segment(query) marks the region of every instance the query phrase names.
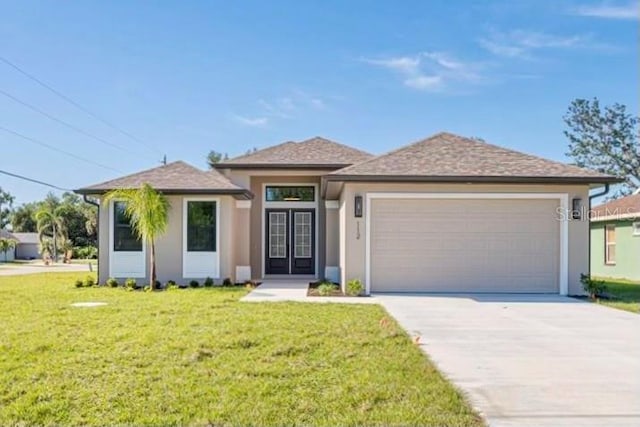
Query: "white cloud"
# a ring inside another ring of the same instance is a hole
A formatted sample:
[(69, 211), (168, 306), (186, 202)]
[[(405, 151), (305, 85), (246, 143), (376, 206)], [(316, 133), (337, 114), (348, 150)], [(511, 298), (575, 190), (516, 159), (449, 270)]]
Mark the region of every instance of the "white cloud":
[(424, 91), (439, 92), (451, 87), (455, 83), (461, 83), (478, 82), (482, 79), (478, 71), (482, 68), (480, 64), (462, 62), (443, 52), (423, 52), (413, 55), (378, 59), (362, 58), (366, 63), (388, 69), (400, 75), (404, 85), (413, 89)]
[(233, 119), (242, 124), (247, 126), (254, 127), (259, 127), (263, 126), (267, 124), (269, 120), (265, 117), (258, 117), (252, 118), (239, 115), (233, 115)]
[(560, 49), (581, 48), (596, 47), (596, 44), (591, 45), (589, 36), (581, 35), (560, 36), (547, 33), (521, 30), (515, 30), (508, 32), (503, 32), (493, 31), (486, 37), (479, 39), (479, 43), (481, 47), (495, 55), (513, 58), (530, 59), (534, 57), (533, 52), (537, 50), (548, 49)]
[(635, 0), (623, 5), (612, 5), (608, 3), (603, 3), (598, 5), (584, 6), (576, 8), (573, 12), (575, 15), (607, 19), (630, 20), (635, 20), (640, 19), (640, 4)]

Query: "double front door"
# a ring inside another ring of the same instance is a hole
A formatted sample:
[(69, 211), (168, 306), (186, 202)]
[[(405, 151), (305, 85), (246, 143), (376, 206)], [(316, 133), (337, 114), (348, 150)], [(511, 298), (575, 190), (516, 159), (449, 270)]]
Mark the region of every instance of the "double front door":
[(311, 275), (315, 274), (315, 209), (267, 209), (265, 221), (265, 274), (300, 274)]

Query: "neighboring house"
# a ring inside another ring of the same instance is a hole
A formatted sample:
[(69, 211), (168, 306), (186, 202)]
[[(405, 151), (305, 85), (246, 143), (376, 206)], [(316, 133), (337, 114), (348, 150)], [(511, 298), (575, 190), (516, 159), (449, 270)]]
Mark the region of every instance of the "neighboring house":
[[(97, 198), (114, 188), (136, 188), (146, 182), (167, 195), (172, 206), (167, 233), (156, 242), (157, 270), (160, 281), (229, 277), (238, 282), (252, 278), (328, 278), (344, 285), (354, 277), (364, 281), (367, 293), (388, 291), (503, 292), (581, 294), (580, 274), (589, 271), (588, 246), (589, 224), (586, 219), (567, 220), (569, 207), (587, 203), (590, 188), (619, 180), (611, 176), (544, 159), (447, 133), (441, 133), (378, 157), (319, 137), (300, 142), (288, 142), (219, 163), (212, 171), (201, 171), (180, 161), (76, 191)], [(149, 276), (145, 244), (136, 240), (124, 215), (122, 203), (101, 201), (99, 244), (100, 279)]]
[(591, 213), (591, 272), (593, 276), (613, 278), (623, 278), (633, 280), (640, 280), (640, 194), (635, 194), (594, 207)]
[[(40, 257), (38, 235), (37, 233), (32, 233), (10, 232), (6, 230), (0, 230), (0, 237), (12, 239), (16, 241), (16, 245), (14, 249), (6, 253), (7, 261), (12, 261), (15, 259), (29, 260), (30, 259), (36, 259)], [(5, 261), (5, 254), (0, 253), (0, 261)]]

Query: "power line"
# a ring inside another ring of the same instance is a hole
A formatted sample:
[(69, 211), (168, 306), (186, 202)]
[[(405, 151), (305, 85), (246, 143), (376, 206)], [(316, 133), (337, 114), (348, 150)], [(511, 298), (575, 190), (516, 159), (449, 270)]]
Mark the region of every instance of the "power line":
[(110, 142), (83, 130), (65, 121), (53, 116), (42, 110), (26, 102), (21, 100), (14, 96), (1, 89), (0, 88), (0, 93), (18, 103), (42, 115), (75, 131), (88, 137), (98, 141), (104, 144), (125, 152), (130, 151)]
[(9, 172), (8, 171), (0, 170), (0, 173), (20, 179), (28, 181), (34, 183), (49, 187), (59, 190), (64, 191), (73, 191), (73, 190), (65, 188), (60, 187), (53, 184), (50, 184), (45, 182), (30, 178), (20, 175)]
[(7, 59), (1, 56), (0, 55), (0, 60), (25, 76), (74, 106), (100, 122), (148, 148), (160, 153), (160, 151), (155, 147), (147, 143), (133, 135), (129, 132), (100, 117), (72, 99), (29, 73)]
[(47, 148), (51, 150), (59, 152), (76, 159), (99, 167), (120, 173), (121, 171), (86, 158), (77, 155), (73, 153), (59, 148), (54, 145), (27, 136), (12, 130), (4, 127), (0, 125), (0, 130), (2, 130), (13, 135)]

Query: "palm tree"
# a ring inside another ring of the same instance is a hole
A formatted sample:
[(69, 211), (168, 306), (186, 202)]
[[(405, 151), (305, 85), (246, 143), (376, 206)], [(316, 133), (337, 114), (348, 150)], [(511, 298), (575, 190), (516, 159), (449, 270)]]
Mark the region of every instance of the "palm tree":
[(7, 238), (0, 238), (0, 253), (4, 253), (4, 260), (6, 263), (7, 259), (7, 252), (12, 249), (15, 248), (17, 242), (13, 239)]
[(64, 210), (55, 196), (49, 194), (36, 213), (35, 217), (37, 224), (37, 231), (41, 247), (45, 247), (47, 238), (51, 238), (52, 242), (51, 246), (52, 250), (53, 262), (57, 261), (58, 248), (62, 242), (68, 240), (66, 232), (64, 217)]
[(155, 253), (155, 240), (166, 231), (168, 223), (168, 214), (170, 207), (168, 200), (163, 194), (153, 189), (150, 185), (145, 183), (139, 189), (120, 189), (111, 191), (104, 196), (106, 201), (116, 200), (125, 202), (126, 206), (125, 210), (125, 214), (129, 219), (134, 231), (140, 240), (142, 240), (148, 244), (150, 248), (150, 288), (155, 289), (156, 276)]

